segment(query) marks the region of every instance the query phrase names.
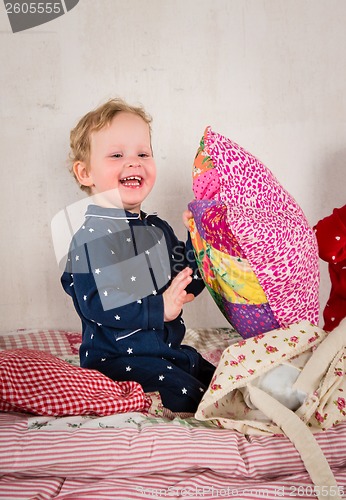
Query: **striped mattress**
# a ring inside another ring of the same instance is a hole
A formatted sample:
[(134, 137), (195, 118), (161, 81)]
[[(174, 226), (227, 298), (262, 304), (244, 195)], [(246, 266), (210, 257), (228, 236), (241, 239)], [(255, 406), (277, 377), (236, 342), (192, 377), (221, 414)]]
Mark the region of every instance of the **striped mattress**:
[[(316, 498), (316, 492), (297, 451), (285, 436), (247, 436), (206, 423), (199, 422), (191, 416), (184, 418), (170, 414), (157, 417), (139, 412), (132, 412), (101, 417), (95, 416), (51, 417), (12, 412), (0, 414), (0, 500), (45, 500), (52, 499), (79, 500), (124, 500), (164, 498), (177, 499), (241, 499)], [(78, 332), (44, 331), (31, 330), (0, 336), (0, 350), (18, 347), (40, 348), (40, 337), (44, 348), (65, 359), (76, 362), (78, 339)], [(341, 494), (346, 490), (346, 423), (342, 423), (315, 436), (333, 471)], [(204, 355), (215, 362), (226, 344), (234, 341), (236, 337), (232, 331), (223, 329), (187, 331), (187, 342), (202, 350)]]

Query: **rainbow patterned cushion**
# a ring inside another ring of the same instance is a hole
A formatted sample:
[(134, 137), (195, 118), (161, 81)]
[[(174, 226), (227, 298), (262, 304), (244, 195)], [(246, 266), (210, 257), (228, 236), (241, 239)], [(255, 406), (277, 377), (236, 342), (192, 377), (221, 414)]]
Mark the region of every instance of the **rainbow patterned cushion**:
[(203, 136), (194, 162), (193, 173), (193, 188), (196, 199), (188, 205), (193, 214), (190, 224), (190, 232), (198, 265), (206, 286), (225, 317), (244, 338), (250, 337), (303, 320), (308, 320), (317, 326), (319, 315), (319, 264), (316, 238), (302, 211), (293, 198), (280, 184), (268, 168), (240, 146), (208, 127)]

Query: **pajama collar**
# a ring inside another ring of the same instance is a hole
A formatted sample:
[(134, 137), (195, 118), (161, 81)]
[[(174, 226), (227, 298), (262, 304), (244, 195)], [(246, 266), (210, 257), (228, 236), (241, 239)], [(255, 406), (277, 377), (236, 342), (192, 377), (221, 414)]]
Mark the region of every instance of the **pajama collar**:
[(118, 220), (133, 220), (144, 219), (151, 215), (157, 215), (157, 212), (153, 212), (150, 214), (144, 213), (146, 212), (141, 211), (141, 215), (132, 213), (126, 210), (118, 208), (109, 208), (101, 207), (97, 205), (89, 205), (85, 214), (85, 217), (91, 217), (106, 218)]

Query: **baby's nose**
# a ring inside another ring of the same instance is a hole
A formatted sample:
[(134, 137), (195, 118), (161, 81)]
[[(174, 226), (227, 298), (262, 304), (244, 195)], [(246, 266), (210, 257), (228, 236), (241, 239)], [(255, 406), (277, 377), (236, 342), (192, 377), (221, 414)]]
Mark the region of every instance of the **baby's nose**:
[(127, 166), (130, 167), (137, 167), (141, 165), (141, 164), (138, 158), (129, 158), (127, 161)]

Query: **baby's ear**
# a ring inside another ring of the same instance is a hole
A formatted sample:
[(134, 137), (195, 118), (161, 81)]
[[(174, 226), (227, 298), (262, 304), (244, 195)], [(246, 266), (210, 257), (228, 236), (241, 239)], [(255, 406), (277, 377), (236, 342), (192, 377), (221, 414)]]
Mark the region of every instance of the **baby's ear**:
[(73, 165), (73, 171), (74, 173), (76, 178), (81, 185), (89, 187), (93, 185), (93, 181), (92, 176), (90, 170), (85, 162), (80, 161), (76, 161)]

